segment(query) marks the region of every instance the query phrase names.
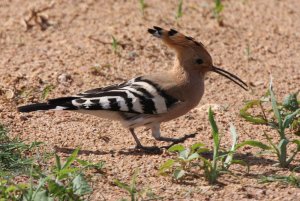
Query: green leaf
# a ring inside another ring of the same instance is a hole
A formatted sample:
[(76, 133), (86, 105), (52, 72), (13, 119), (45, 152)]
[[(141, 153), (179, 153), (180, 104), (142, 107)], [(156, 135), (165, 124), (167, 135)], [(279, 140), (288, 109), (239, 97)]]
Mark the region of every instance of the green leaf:
[(172, 146), (168, 149), (168, 151), (173, 152), (180, 152), (186, 149), (185, 148), (183, 145), (176, 144)]
[(104, 167), (105, 163), (106, 162), (101, 161), (97, 163), (93, 163), (85, 160), (77, 159), (76, 160), (77, 162), (83, 166), (85, 167), (83, 168), (94, 168), (98, 170), (102, 169)]
[(287, 145), (289, 142), (288, 140), (284, 138), (285, 139), (281, 139), (278, 145), (279, 155), (278, 154), (279, 158), (279, 162), (281, 167), (286, 167), (290, 164), (289, 163), (288, 164), (286, 160), (287, 156)]
[(56, 163), (56, 167), (58, 171), (61, 170), (61, 163), (60, 158), (56, 153), (55, 155)]
[(118, 45), (119, 45), (118, 42), (114, 36), (112, 36), (112, 48), (114, 53), (118, 52), (117, 51)]
[(251, 100), (253, 101), (248, 101), (245, 105), (240, 111), (240, 116), (242, 117), (246, 120), (252, 123), (257, 124), (266, 124), (267, 122), (267, 120), (260, 116), (255, 116), (251, 115), (248, 111), (250, 109), (255, 107), (253, 106), (259, 106), (261, 104), (261, 100)]
[(213, 134), (213, 137), (218, 137), (218, 128), (214, 119), (214, 118), (213, 114), (214, 115), (212, 110), (210, 106), (209, 111), (209, 121), (211, 125)]
[(78, 159), (75, 160), (81, 165), (84, 166), (89, 166), (91, 163), (89, 161)]
[(50, 196), (47, 190), (41, 190), (43, 191), (38, 191), (35, 195), (34, 199), (31, 201), (54, 201), (54, 198), (50, 197)]
[(145, 0), (139, 0), (139, 3), (142, 14), (144, 15), (144, 11), (147, 6), (146, 5), (144, 1)]
[(176, 169), (174, 172), (174, 176), (176, 180), (180, 179), (181, 178), (185, 175), (185, 171), (181, 169)]
[(209, 152), (210, 150), (207, 148), (199, 148), (197, 151), (198, 154), (205, 153), (205, 152)]
[[(45, 184), (48, 179), (47, 177), (45, 178), (40, 178), (39, 181), (38, 185), (33, 193), (32, 189), (33, 191), (32, 177), (32, 173), (31, 171), (31, 176), (30, 180), (31, 179), (29, 194), (32, 193), (32, 196), (33, 200), (39, 200), (35, 198), (40, 195), (38, 194), (43, 191), (41, 191), (41, 190)], [(42, 196), (45, 194), (41, 193), (41, 197)]]
[(114, 182), (117, 186), (129, 192), (131, 192), (131, 189), (129, 185), (125, 183), (118, 181), (120, 180), (115, 179)]
[(293, 120), (296, 116), (296, 115), (300, 114), (300, 108), (298, 109), (291, 114), (290, 114), (286, 116), (283, 122), (283, 127), (284, 129), (289, 127)]
[(56, 196), (60, 196), (64, 194), (66, 190), (66, 188), (65, 187), (60, 185), (53, 180), (49, 180), (47, 183), (48, 189), (49, 189), (49, 193), (54, 195)]
[(51, 85), (48, 85), (43, 89), (42, 94), (42, 99), (45, 100), (48, 96), (51, 91), (55, 88), (54, 85), (50, 84)]
[(179, 0), (178, 3), (178, 7), (176, 15), (176, 19), (178, 19), (182, 17), (183, 15), (182, 9), (183, 1), (184, 0)]
[(244, 141), (236, 145), (236, 150), (242, 147), (247, 145), (249, 146), (256, 147), (260, 148), (264, 150), (270, 150), (273, 148), (259, 141), (251, 140), (247, 140), (245, 141)]
[(188, 161), (191, 161), (195, 159), (199, 158), (199, 154), (196, 152), (194, 153), (187, 158)]
[[(4, 191), (5, 193), (10, 193), (11, 192), (17, 191), (18, 189), (17, 186), (11, 185), (7, 187), (6, 190)], [(0, 187), (2, 187), (1, 185)], [(0, 189), (1, 189), (1, 188)]]
[(272, 107), (274, 114), (277, 119), (280, 132), (281, 138), (284, 138), (284, 134), (283, 131), (284, 131), (282, 119), (281, 115), (279, 111), (275, 95), (272, 88), (272, 80), (271, 78), (269, 90), (270, 92)]
[(216, 14), (220, 14), (222, 11), (224, 7), (221, 1), (222, 0), (215, 0), (215, 6), (214, 11)]
[(90, 186), (87, 182), (82, 174), (78, 174), (74, 179), (72, 182), (73, 184), (73, 190), (76, 195), (84, 195), (92, 192), (92, 188)]
[(66, 162), (62, 168), (63, 169), (69, 168), (71, 164), (75, 161), (77, 156), (78, 156), (79, 148), (76, 148), (72, 154), (68, 157)]
[(266, 176), (268, 177), (264, 176), (260, 178), (260, 183), (273, 182), (281, 182), (296, 186), (297, 187), (299, 188), (300, 186), (300, 178), (295, 176), (293, 173), (288, 176), (276, 175)]
[(168, 159), (166, 162), (161, 165), (159, 169), (159, 173), (164, 173), (165, 171), (170, 169), (170, 167), (171, 169), (175, 161), (172, 159)]
[(213, 142), (214, 140), (213, 151), (213, 168), (216, 169), (217, 167), (217, 160), (219, 152), (220, 139), (219, 138), (218, 128), (214, 119), (213, 113), (211, 107), (209, 109), (209, 120), (212, 128)]
[(290, 94), (284, 98), (283, 105), (284, 108), (290, 111), (297, 111), (295, 110), (299, 109), (299, 104), (297, 100), (297, 97), (298, 93), (292, 93), (294, 94)]
[(35, 141), (31, 143), (28, 148), (31, 149), (36, 147), (40, 147), (38, 146), (45, 143), (41, 142), (39, 142)]
[(224, 163), (225, 168), (228, 169), (229, 167), (232, 163), (233, 159), (233, 155), (236, 149), (237, 142), (238, 140), (238, 136), (236, 130), (236, 129), (232, 123), (230, 123), (230, 132), (232, 139), (232, 145), (230, 151), (227, 156)]
[(281, 139), (278, 145), (279, 150), (281, 150), (284, 146), (286, 149), (286, 145), (290, 142), (286, 139)]
[(69, 174), (75, 173), (79, 171), (81, 169), (77, 167), (73, 167), (75, 168), (69, 168), (61, 169), (61, 170), (57, 172), (57, 177), (59, 180), (69, 177)]
[(237, 134), (235, 126), (231, 123), (230, 124), (230, 132), (232, 139), (232, 146), (230, 150), (233, 151), (235, 150), (235, 147), (238, 141), (238, 134)]
[(205, 144), (201, 143), (196, 143), (192, 145), (191, 148), (191, 153), (195, 153), (194, 152), (201, 147), (205, 146)]
[(138, 170), (135, 170), (133, 176), (132, 174), (130, 189), (131, 187), (131, 192), (135, 192), (133, 193), (137, 192), (136, 187), (136, 183), (138, 174)]
[(190, 151), (189, 149), (185, 149), (185, 150), (179, 152), (179, 158), (184, 159), (182, 160), (186, 160), (188, 158)]

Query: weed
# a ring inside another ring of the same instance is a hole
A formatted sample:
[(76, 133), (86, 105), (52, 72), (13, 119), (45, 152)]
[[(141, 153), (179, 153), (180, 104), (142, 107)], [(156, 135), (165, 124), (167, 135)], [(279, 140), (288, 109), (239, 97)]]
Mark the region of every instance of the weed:
[(118, 48), (119, 44), (115, 37), (113, 35), (112, 38), (112, 49), (114, 53), (117, 53), (118, 52)]
[[(264, 135), (268, 141), (269, 145), (264, 145), (270, 150), (277, 155), (278, 160), (281, 167), (288, 167), (289, 165), (294, 159), (296, 155), (300, 150), (300, 140), (295, 139), (293, 140), (288, 139), (286, 135), (286, 128), (295, 129), (294, 132), (297, 135), (300, 129), (300, 114), (299, 101), (297, 101), (297, 94), (291, 94), (285, 98), (283, 103), (278, 103), (275, 96), (272, 85), (272, 80), (271, 80), (269, 88), (267, 95), (263, 97), (259, 100), (254, 100), (247, 102), (245, 106), (240, 110), (240, 114), (243, 118), (252, 123), (257, 124), (263, 124), (267, 125), (276, 130), (279, 135), (279, 142), (275, 143), (270, 138), (267, 133), (264, 132)], [(248, 112), (249, 109), (252, 109), (257, 106), (262, 110), (262, 115), (253, 115)], [(288, 155), (288, 149), (287, 151), (288, 144), (292, 144), (291, 143), (295, 144), (297, 147), (289, 157)], [(272, 108), (269, 113), (273, 117), (269, 118), (267, 116), (267, 112), (264, 108), (264, 103), (270, 103)]]
[[(76, 149), (66, 160), (64, 164), (58, 155), (55, 155), (55, 165), (46, 170), (42, 170), (39, 166), (37, 166), (32, 163), (31, 167), (29, 183), (21, 184), (15, 184), (10, 181), (2, 179), (0, 182), (1, 186), (0, 187), (1, 191), (0, 198), (11, 198), (11, 200), (22, 200), (26, 201), (45, 200), (82, 200), (86, 194), (90, 194), (92, 190), (90, 186), (87, 182), (84, 174), (84, 170), (88, 168), (94, 168), (99, 169), (103, 168), (104, 163), (102, 162), (95, 164), (83, 160), (77, 159), (79, 149)], [(75, 162), (79, 163), (81, 166), (75, 166)]]
[(183, 16), (182, 5), (183, 7), (183, 0), (179, 0), (178, 3), (178, 5), (176, 15), (175, 17), (176, 19), (177, 20)]
[[(174, 145), (167, 150), (170, 152), (178, 152), (178, 157), (174, 159), (169, 159), (163, 164), (161, 166), (159, 170), (159, 174), (164, 175), (165, 175), (169, 172), (173, 172), (173, 177), (177, 180), (181, 179), (185, 176), (190, 173), (191, 168), (199, 165), (198, 160), (200, 156), (199, 154), (205, 152), (209, 151), (208, 149), (203, 146), (206, 146), (202, 143), (197, 143), (188, 148), (186, 148), (182, 145)], [(197, 161), (197, 163), (194, 162)]]
[(22, 200), (22, 195), (24, 191), (28, 188), (28, 185), (26, 184), (15, 184), (8, 180), (1, 177), (0, 178), (0, 201), (10, 200), (13, 201), (17, 201)]
[(46, 86), (45, 86), (43, 90), (42, 89), (42, 93), (41, 97), (44, 101), (48, 96), (50, 92), (51, 93), (55, 87), (54, 85), (50, 84)]
[(221, 14), (222, 10), (223, 12), (224, 6), (221, 1), (222, 0), (216, 0), (213, 2), (215, 2), (213, 10), (213, 14), (215, 18), (216, 18), (219, 25), (222, 26), (223, 24), (223, 20)]
[(35, 174), (31, 174), (31, 179), (38, 178), (39, 182), (37, 186), (31, 185), (29, 192), (24, 196), (30, 199), (27, 200), (35, 199), (38, 197), (46, 199), (52, 199), (56, 197), (62, 200), (71, 199), (75, 200), (79, 200), (79, 197), (91, 192), (92, 190), (85, 179), (81, 169), (77, 167), (71, 166), (76, 159), (79, 149), (77, 149), (67, 158), (66, 162), (62, 165), (62, 162), (59, 156), (55, 154), (56, 163), (50, 174), (46, 175), (38, 169)]
[[(132, 176), (130, 184), (127, 184), (120, 181), (116, 179), (114, 181), (115, 184), (122, 189), (123, 189), (128, 193), (130, 197), (130, 201), (146, 200), (155, 200), (162, 199), (156, 195), (149, 189), (138, 189), (137, 185), (137, 181), (138, 171), (136, 170)], [(120, 199), (123, 201), (127, 201), (128, 200), (124, 198)], [(147, 199), (144, 199), (142, 198), (146, 196)]]
[(146, 12), (144, 12), (147, 6), (147, 5), (144, 0), (139, 0), (139, 4), (142, 15), (144, 16), (144, 13)]
[(245, 50), (245, 54), (248, 62), (249, 61), (252, 59), (251, 55), (251, 51), (250, 46), (251, 45), (247, 44)]
[(25, 157), (25, 152), (29, 152), (41, 144), (41, 142), (34, 142), (28, 145), (26, 144), (22, 141), (16, 138), (12, 139), (8, 139), (10, 138), (7, 136), (7, 130), (0, 123), (0, 176), (7, 174), (13, 174), (22, 172), (26, 172), (30, 167), (33, 160), (31, 157)]
[(291, 174), (287, 176), (274, 175), (268, 176), (263, 176), (259, 181), (260, 183), (275, 182), (279, 182), (287, 184), (300, 188), (300, 178), (295, 175), (295, 170), (300, 168), (298, 167), (299, 168), (295, 168)]
[(120, 180), (115, 179), (114, 182), (117, 186), (125, 190), (129, 193), (131, 200), (132, 201), (138, 200), (137, 195), (138, 197), (138, 191), (136, 187), (136, 183), (137, 177), (138, 172), (136, 170), (131, 179), (131, 182), (129, 186), (128, 184), (118, 181)]
[(249, 171), (249, 166), (243, 161), (234, 159), (233, 157), (238, 148), (240, 148), (246, 145), (250, 145), (246, 141), (242, 143), (238, 144), (238, 136), (235, 128), (231, 123), (230, 127), (230, 131), (232, 139), (232, 144), (231, 149), (222, 153), (218, 150), (220, 150), (220, 137), (217, 125), (214, 119), (213, 112), (210, 107), (209, 110), (209, 121), (211, 125), (212, 130), (213, 142), (213, 157), (212, 161), (207, 159), (203, 157), (199, 157), (203, 162), (202, 168), (204, 169), (204, 175), (210, 184), (212, 184), (216, 183), (218, 178), (220, 174), (224, 173), (229, 172), (229, 167), (233, 164), (239, 164), (245, 166), (247, 166), (247, 171)]
[(230, 131), (232, 139), (232, 147), (228, 150), (220, 151), (220, 138), (218, 128), (214, 118), (211, 108), (209, 110), (209, 120), (212, 128), (213, 144), (213, 155), (212, 160), (204, 158), (201, 154), (209, 151), (203, 143), (197, 143), (193, 145), (189, 148), (185, 148), (181, 145), (175, 145), (169, 148), (168, 151), (173, 152), (178, 152), (178, 158), (173, 159), (169, 159), (163, 164), (161, 166), (158, 173), (165, 175), (172, 172), (175, 180), (183, 179), (185, 175), (191, 174), (191, 169), (195, 167), (200, 167), (200, 169), (204, 170), (204, 175), (210, 184), (213, 184), (217, 182), (217, 178), (223, 173), (229, 172), (229, 169), (232, 164), (238, 164), (246, 166), (249, 172), (249, 166), (243, 161), (234, 159), (234, 155), (238, 149), (246, 145), (255, 146), (260, 146), (260, 144), (254, 141), (245, 141), (238, 144), (238, 138), (236, 130), (232, 124), (230, 127)]

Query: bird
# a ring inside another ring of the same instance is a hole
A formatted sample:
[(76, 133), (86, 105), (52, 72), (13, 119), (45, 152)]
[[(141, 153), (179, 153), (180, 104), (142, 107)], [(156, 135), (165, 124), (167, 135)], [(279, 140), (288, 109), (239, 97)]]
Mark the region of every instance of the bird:
[(202, 43), (173, 29), (168, 30), (154, 25), (153, 28), (148, 28), (148, 33), (159, 39), (166, 45), (175, 52), (174, 65), (168, 71), (158, 72), (133, 78), (127, 81), (109, 86), (92, 89), (75, 95), (50, 99), (42, 103), (33, 103), (28, 105), (20, 106), (16, 109), (20, 112), (44, 111), (49, 110), (72, 111), (80, 113), (93, 115), (102, 118), (119, 121), (123, 126), (129, 130), (136, 144), (135, 148), (141, 150), (157, 150), (158, 147), (144, 146), (138, 138), (135, 132), (135, 128), (143, 126), (151, 130), (152, 135), (156, 140), (161, 141), (169, 142), (173, 144), (183, 142), (190, 137), (196, 136), (186, 135), (180, 138), (172, 138), (161, 135), (160, 127), (162, 123), (172, 120), (186, 114), (192, 109), (198, 105), (204, 93), (204, 80), (208, 72), (215, 72), (229, 79), (245, 90), (249, 90), (247, 84), (237, 76), (219, 67), (213, 65), (212, 57)]

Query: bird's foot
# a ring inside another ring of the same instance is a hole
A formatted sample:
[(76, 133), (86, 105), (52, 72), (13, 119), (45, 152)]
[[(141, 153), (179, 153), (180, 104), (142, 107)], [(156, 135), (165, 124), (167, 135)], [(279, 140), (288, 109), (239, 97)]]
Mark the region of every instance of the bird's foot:
[(175, 144), (183, 142), (189, 138), (194, 138), (196, 135), (196, 133), (192, 134), (186, 135), (180, 138), (174, 138), (162, 137), (156, 138), (157, 140), (162, 141), (169, 142), (173, 142), (173, 144)]
[(192, 133), (194, 134), (189, 134), (184, 136), (180, 138), (168, 138), (161, 140), (164, 141), (173, 142), (169, 145), (161, 147), (162, 148), (168, 149), (174, 145), (180, 143), (181, 143), (188, 139), (189, 138), (193, 138), (195, 137), (197, 133)]
[(161, 151), (161, 149), (159, 147), (155, 146), (153, 146), (149, 147), (140, 145), (136, 145), (135, 148), (137, 150), (139, 150), (150, 153), (160, 153)]

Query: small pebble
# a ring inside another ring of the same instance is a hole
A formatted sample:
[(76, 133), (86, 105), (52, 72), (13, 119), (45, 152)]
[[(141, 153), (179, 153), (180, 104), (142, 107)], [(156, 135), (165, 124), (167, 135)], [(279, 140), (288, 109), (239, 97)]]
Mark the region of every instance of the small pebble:
[(58, 79), (59, 83), (67, 83), (72, 79), (71, 76), (71, 75), (64, 73), (60, 75), (59, 74)]

